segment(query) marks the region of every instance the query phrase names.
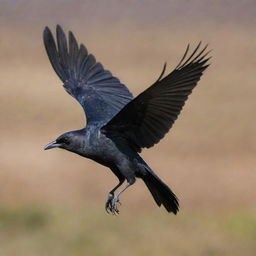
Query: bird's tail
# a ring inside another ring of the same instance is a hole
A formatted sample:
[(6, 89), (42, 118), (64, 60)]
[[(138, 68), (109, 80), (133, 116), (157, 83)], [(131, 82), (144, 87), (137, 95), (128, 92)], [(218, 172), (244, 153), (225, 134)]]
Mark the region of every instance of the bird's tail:
[(171, 213), (177, 214), (177, 213), (179, 209), (179, 205), (178, 200), (176, 196), (166, 184), (160, 180), (160, 178), (150, 170), (151, 171), (147, 171), (147, 175), (142, 177), (143, 180), (146, 185), (151, 193), (155, 201), (159, 207), (163, 205), (168, 212), (173, 212)]

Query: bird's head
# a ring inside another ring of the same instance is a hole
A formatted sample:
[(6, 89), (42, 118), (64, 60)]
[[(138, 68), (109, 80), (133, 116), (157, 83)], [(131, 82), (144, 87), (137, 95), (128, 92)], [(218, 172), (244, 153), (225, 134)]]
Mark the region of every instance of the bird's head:
[(73, 132), (68, 132), (61, 135), (54, 141), (51, 142), (44, 147), (44, 150), (46, 150), (54, 148), (60, 148), (65, 149), (69, 151), (77, 153), (81, 149), (81, 145), (83, 140), (81, 138), (82, 135), (80, 131), (71, 131)]

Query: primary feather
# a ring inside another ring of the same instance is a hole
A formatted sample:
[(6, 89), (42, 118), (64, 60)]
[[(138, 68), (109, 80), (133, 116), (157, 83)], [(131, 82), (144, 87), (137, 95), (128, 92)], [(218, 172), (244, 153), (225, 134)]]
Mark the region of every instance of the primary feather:
[(189, 48), (188, 46), (183, 57), (175, 69), (169, 74), (162, 79), (163, 73), (161, 74), (159, 79), (151, 86), (130, 102), (102, 128), (102, 131), (116, 142), (121, 138), (126, 140), (129, 145), (139, 152), (140, 152), (142, 148), (148, 148), (159, 142), (170, 129), (181, 111), (188, 97), (199, 80), (204, 71), (208, 66), (207, 62), (209, 59), (207, 56), (208, 52), (205, 53), (207, 46), (206, 46), (200, 51), (199, 51), (201, 44), (200, 42), (191, 55), (186, 59)]
[(43, 35), (45, 47), (50, 61), (54, 69), (64, 84), (64, 89), (81, 104), (86, 114), (87, 124), (98, 122), (105, 123), (108, 121), (124, 107), (133, 97), (127, 88), (115, 77), (108, 71), (103, 68), (102, 64), (96, 61), (94, 56), (88, 53), (86, 47), (82, 44), (79, 46), (72, 32), (69, 32), (68, 41), (61, 27), (58, 25), (56, 29), (56, 44), (50, 29), (46, 27)]

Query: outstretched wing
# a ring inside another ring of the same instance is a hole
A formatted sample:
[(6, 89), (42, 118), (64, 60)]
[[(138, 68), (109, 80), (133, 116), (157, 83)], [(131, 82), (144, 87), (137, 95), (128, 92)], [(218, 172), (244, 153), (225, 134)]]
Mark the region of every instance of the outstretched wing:
[(85, 112), (86, 112), (87, 124), (94, 122), (101, 122), (106, 123), (116, 114), (133, 98), (132, 95), (124, 85), (108, 71), (104, 69), (101, 63), (97, 62), (92, 54), (90, 54), (82, 43), (79, 47), (73, 33), (69, 32), (68, 37), (68, 41), (61, 27), (57, 24), (56, 31), (56, 44), (50, 29), (46, 27), (43, 34), (44, 44), (50, 61), (54, 69), (64, 84), (64, 89), (81, 104)]
[(201, 43), (198, 45), (189, 57), (187, 57), (189, 46), (188, 46), (184, 55), (177, 67), (168, 75), (162, 79), (165, 68), (157, 81), (151, 86), (130, 102), (115, 116), (104, 126), (102, 127), (102, 131), (113, 140), (117, 142), (121, 139), (127, 141), (133, 148), (139, 152), (145, 147), (148, 148), (159, 142), (170, 129), (181, 111), (189, 95), (199, 80), (205, 69), (209, 66), (206, 62), (210, 59), (206, 55), (210, 52), (206, 52), (207, 45), (202, 49), (200, 50)]

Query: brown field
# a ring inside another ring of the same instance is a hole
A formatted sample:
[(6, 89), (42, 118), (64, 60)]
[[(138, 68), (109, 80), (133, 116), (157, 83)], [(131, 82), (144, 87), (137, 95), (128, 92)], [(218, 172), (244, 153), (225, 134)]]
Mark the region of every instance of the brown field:
[[(180, 256), (193, 255), (233, 255), (256, 255), (256, 221), (256, 142), (255, 129), (256, 91), (255, 78), (256, 58), (255, 3), (251, 1), (234, 2), (228, 1), (209, 1), (209, 6), (201, 1), (194, 1), (193, 8), (189, 9), (192, 1), (160, 1), (162, 5), (158, 6), (155, 1), (149, 1), (146, 8), (134, 1), (125, 4), (114, 0), (110, 1), (108, 7), (104, 2), (94, 3), (74, 1), (72, 7), (66, 0), (59, 10), (60, 1), (54, 1), (53, 6), (47, 1), (26, 1), (30, 6), (29, 10), (23, 0), (15, 2), (0, 1), (0, 33), (0, 68), (1, 72), (0, 109), (0, 252), (0, 256), (65, 255), (176, 255)], [(109, 170), (93, 162), (62, 150), (43, 151), (43, 146), (65, 131), (81, 128), (85, 122), (82, 108), (62, 89), (60, 81), (52, 69), (43, 48), (41, 34), (45, 25), (49, 25), (53, 30), (56, 23), (61, 23), (66, 30), (72, 29), (79, 41), (84, 43), (93, 54), (136, 95), (152, 83), (159, 75), (164, 62), (168, 62), (170, 72), (182, 55), (188, 42), (194, 46), (202, 39), (212, 50), (212, 64), (191, 96), (178, 120), (168, 135), (157, 146), (142, 153), (145, 160), (172, 188), (180, 199), (181, 211), (176, 217), (165, 213), (164, 209), (158, 209), (140, 180), (122, 196), (121, 214), (117, 217), (106, 215), (103, 205), (107, 193), (117, 180)]]

